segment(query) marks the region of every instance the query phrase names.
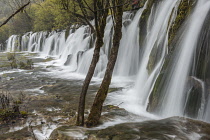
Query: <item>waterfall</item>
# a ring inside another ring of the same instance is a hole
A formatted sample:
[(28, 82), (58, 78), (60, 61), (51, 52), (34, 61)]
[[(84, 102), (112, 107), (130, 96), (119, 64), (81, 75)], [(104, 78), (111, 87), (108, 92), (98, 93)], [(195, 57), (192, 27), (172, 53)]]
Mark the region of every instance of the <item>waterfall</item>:
[[(148, 30), (146, 37), (145, 44), (144, 42), (143, 47), (141, 55), (139, 71), (137, 77), (137, 81), (136, 79), (135, 85), (131, 90), (127, 91), (127, 97), (123, 107), (134, 113), (141, 114), (141, 110), (146, 110), (149, 94), (151, 90), (155, 80), (156, 79), (163, 64), (164, 60), (164, 56), (165, 56), (167, 51), (168, 31), (168, 25), (170, 17), (172, 13), (174, 7), (178, 6), (178, 1), (170, 0), (165, 0), (164, 2), (160, 2), (156, 7), (153, 7), (148, 21), (149, 21), (147, 26)], [(153, 51), (156, 51), (156, 53), (159, 54), (157, 58), (153, 58), (156, 59), (156, 64), (150, 73), (149, 74), (148, 66), (151, 60), (153, 56), (152, 55)], [(154, 23), (153, 27), (150, 25)]]
[[(132, 86), (124, 90), (118, 99), (124, 103), (120, 106), (133, 113), (140, 114), (145, 113), (148, 107), (152, 104), (150, 100), (152, 98), (155, 102), (155, 111), (150, 111), (164, 117), (177, 116), (187, 116), (209, 121), (210, 111), (210, 96), (207, 92), (208, 79), (197, 77), (192, 67), (196, 67), (194, 63), (198, 47), (199, 38), (205, 20), (208, 14), (210, 7), (210, 0), (195, 0), (190, 13), (187, 17), (176, 35), (177, 42), (171, 45), (174, 49), (169, 54), (169, 42), (170, 28), (176, 19), (180, 4), (183, 0), (169, 0), (153, 1), (148, 0), (144, 6), (137, 11), (133, 12), (124, 12), (123, 17), (122, 37), (117, 60), (113, 74), (114, 78), (121, 78), (119, 77), (131, 78), (134, 82)], [(77, 73), (85, 75), (88, 71), (92, 58), (96, 39), (94, 34), (91, 34), (89, 26), (71, 26), (69, 31), (36, 32), (36, 33), (31, 32), (27, 33), (22, 36), (16, 35), (12, 35), (7, 41), (7, 45), (6, 52), (15, 51), (24, 51), (32, 53), (36, 53), (42, 57), (55, 57), (54, 65), (68, 69), (68, 72)], [(104, 37), (104, 44), (100, 51), (100, 57), (93, 76), (101, 78), (103, 77), (112, 45), (112, 39), (114, 31), (112, 17), (108, 16)], [(199, 95), (201, 103), (197, 112), (197, 116), (189, 116), (190, 113), (186, 113), (189, 106), (188, 103), (191, 97), (190, 92), (193, 91), (193, 86), (189, 84), (190, 82), (198, 84), (202, 89)], [(152, 91), (157, 88), (158, 98), (154, 97)], [(164, 83), (157, 87), (155, 85), (157, 82)], [(150, 11), (147, 18), (144, 13)], [(166, 63), (169, 63), (164, 70), (162, 70)], [(154, 2), (150, 8), (151, 2)], [(170, 59), (168, 58), (170, 54)]]
[(189, 74), (190, 68), (191, 63), (192, 65), (193, 55), (195, 50), (202, 26), (210, 8), (210, 1), (206, 0), (199, 0), (190, 18), (188, 19), (186, 29), (183, 34), (184, 34), (182, 39), (180, 39), (180, 43), (177, 44), (177, 50), (175, 58), (173, 67), (170, 69), (170, 73), (168, 76), (167, 81), (168, 85), (165, 85), (164, 89), (163, 89), (165, 92), (165, 96), (163, 100), (160, 112), (160, 114), (166, 117), (177, 115), (183, 115), (183, 111), (185, 94), (185, 89)]
[(20, 48), (19, 40), (19, 36), (17, 35), (13, 35), (8, 39), (7, 44), (7, 51), (6, 49), (7, 52), (14, 51), (12, 52), (19, 50)]
[(139, 29), (138, 24), (143, 11), (146, 8), (143, 8), (137, 12), (135, 16), (132, 20), (129, 17), (127, 21), (124, 21), (124, 24), (129, 24), (127, 27), (123, 26), (122, 33), (123, 35), (121, 40), (119, 49), (119, 53), (115, 67), (114, 72), (115, 75), (118, 76), (127, 76), (136, 75), (138, 70), (139, 64), (139, 49), (140, 51), (139, 42)]

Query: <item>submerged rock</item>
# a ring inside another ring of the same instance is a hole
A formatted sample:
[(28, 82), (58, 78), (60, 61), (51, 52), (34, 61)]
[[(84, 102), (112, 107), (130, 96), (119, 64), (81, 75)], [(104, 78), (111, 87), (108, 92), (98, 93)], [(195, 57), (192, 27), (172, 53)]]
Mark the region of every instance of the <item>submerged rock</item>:
[(205, 140), (210, 139), (210, 124), (195, 120), (187, 119), (189, 118), (175, 117), (171, 117), (173, 118), (169, 118), (161, 120), (154, 120), (142, 122), (126, 123), (120, 124), (102, 129), (88, 129), (79, 127), (71, 126), (64, 126), (57, 129), (52, 133), (51, 138), (54, 139), (60, 139), (64, 140), (75, 139), (98, 140), (129, 140), (137, 139), (142, 140), (170, 140), (174, 139), (185, 140), (193, 140), (198, 139)]

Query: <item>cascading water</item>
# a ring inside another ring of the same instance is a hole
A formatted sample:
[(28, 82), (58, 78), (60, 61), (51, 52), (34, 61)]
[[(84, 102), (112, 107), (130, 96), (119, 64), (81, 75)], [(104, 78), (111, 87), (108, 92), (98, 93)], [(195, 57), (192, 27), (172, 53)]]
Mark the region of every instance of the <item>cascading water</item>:
[[(146, 110), (147, 102), (152, 86), (159, 72), (164, 61), (164, 57), (166, 53), (167, 48), (167, 43), (168, 25), (171, 16), (174, 6), (175, 8), (178, 4), (178, 0), (177, 1), (171, 0), (166, 0), (153, 7), (152, 12), (153, 14), (150, 15), (148, 25), (148, 31), (146, 37), (146, 38), (141, 55), (139, 72), (138, 73), (137, 80), (134, 87), (131, 90), (127, 91), (126, 96), (128, 96), (124, 102), (123, 108), (124, 107), (134, 113), (141, 114), (143, 110), (144, 111)], [(157, 54), (159, 54), (157, 58), (152, 59), (156, 59), (156, 64), (154, 68), (152, 69), (150, 73), (149, 74), (148, 66), (150, 62), (153, 56), (152, 55), (152, 51), (156, 51)], [(150, 26), (153, 22), (154, 26)]]
[[(50, 56), (60, 58), (56, 61), (56, 65), (61, 66), (68, 66), (68, 70), (83, 74), (86, 74), (89, 68), (91, 61), (93, 52), (94, 38), (90, 33), (88, 26), (81, 26), (76, 31), (73, 27), (70, 31), (69, 37), (65, 40), (65, 31), (61, 32), (52, 32), (48, 34), (47, 32), (28, 33), (22, 36), (21, 45), (20, 51), (24, 51), (40, 53), (41, 56), (44, 57)], [(119, 56), (118, 61), (116, 64), (114, 75), (119, 76), (130, 76), (136, 74), (138, 69), (138, 61), (139, 55), (138, 46), (138, 36), (134, 35), (138, 33), (138, 25), (139, 19), (143, 10), (144, 9), (140, 9), (137, 13), (134, 19), (132, 21), (133, 13), (128, 12), (124, 13), (123, 17), (124, 21), (123, 26), (123, 37), (125, 41), (121, 43)], [(107, 64), (111, 46), (111, 37), (109, 37), (113, 35), (113, 21), (110, 15), (107, 20), (107, 24), (105, 30), (104, 45), (101, 49), (100, 54), (100, 59), (98, 63), (95, 71), (94, 76), (99, 77), (103, 77), (104, 71)], [(18, 41), (17, 36), (11, 36), (8, 41), (7, 51), (14, 51), (15, 45), (13, 45), (15, 41), (14, 40)], [(127, 58), (123, 57), (125, 53), (124, 49), (130, 52), (127, 56)], [(126, 63), (122, 62), (126, 59)]]
[(20, 48), (19, 37), (17, 35), (13, 35), (8, 39), (7, 46), (7, 51), (6, 49), (7, 52), (20, 50)]
[[(144, 24), (145, 29), (139, 27), (141, 23), (143, 12), (147, 8), (149, 1), (145, 4), (145, 6), (136, 12), (125, 12), (123, 16), (123, 33), (118, 56), (114, 71), (114, 77), (130, 77), (135, 76), (136, 81), (131, 89), (125, 90), (124, 95), (120, 95), (122, 99), (123, 103), (121, 106), (134, 113), (140, 114), (146, 111), (152, 89), (153, 90), (155, 83), (160, 75), (161, 69), (166, 60), (166, 56), (168, 52), (168, 39), (170, 26), (177, 16), (176, 14), (181, 0), (161, 0), (163, 1), (154, 2), (149, 16), (145, 25)], [(89, 68), (91, 62), (94, 49), (95, 38), (93, 34), (91, 34), (88, 26), (74, 27), (72, 25), (67, 38), (66, 31), (49, 33), (47, 32), (27, 33), (21, 37), (14, 35), (7, 40), (7, 52), (20, 50), (21, 51), (35, 52), (44, 57), (52, 56), (56, 58), (55, 63), (56, 66), (65, 66), (69, 72), (74, 72), (82, 74), (86, 74)], [(182, 31), (179, 42), (174, 47), (173, 57), (167, 70), (164, 74), (167, 78), (164, 79), (166, 83), (161, 89), (162, 100), (157, 100), (159, 108), (155, 112), (165, 117), (176, 115), (184, 116), (184, 109), (187, 105), (186, 101), (188, 97), (185, 93), (191, 66), (197, 43), (202, 26), (210, 8), (210, 0), (198, 0), (193, 11), (185, 23), (185, 30)], [(94, 75), (96, 77), (103, 77), (112, 44), (113, 28), (113, 22), (111, 16), (107, 18), (107, 24), (105, 30), (104, 41), (104, 45), (101, 49), (100, 54), (100, 59), (97, 65)], [(203, 110), (209, 110), (210, 100), (205, 98), (202, 94), (202, 100), (204, 102), (199, 111), (199, 119), (208, 120), (210, 114)], [(202, 86), (202, 93), (206, 91), (205, 82), (198, 78), (190, 76)], [(146, 29), (144, 35), (138, 33)], [(144, 41), (140, 40), (142, 36), (144, 36)]]
[[(123, 24), (129, 24), (129, 26), (127, 28), (123, 27), (122, 32), (123, 35), (120, 44), (119, 53), (115, 67), (114, 74), (117, 76), (127, 76), (136, 75), (138, 70), (139, 64), (139, 29), (138, 25), (140, 17), (141, 17), (142, 13), (145, 8), (142, 8), (142, 9), (138, 11), (132, 21), (129, 17), (128, 20)], [(128, 16), (133, 16), (129, 14)]]
[(210, 8), (210, 1), (206, 0), (199, 0), (196, 6), (192, 15), (188, 20), (187, 26), (185, 31), (183, 37), (177, 47), (177, 50), (173, 67), (172, 67), (169, 75), (167, 81), (168, 85), (165, 85), (164, 89), (165, 93), (165, 96), (162, 103), (161, 107), (160, 114), (166, 117), (177, 115), (183, 115), (184, 111), (183, 106), (184, 108), (185, 98), (185, 89), (189, 74), (191, 64), (192, 64), (193, 53), (194, 53), (202, 26)]

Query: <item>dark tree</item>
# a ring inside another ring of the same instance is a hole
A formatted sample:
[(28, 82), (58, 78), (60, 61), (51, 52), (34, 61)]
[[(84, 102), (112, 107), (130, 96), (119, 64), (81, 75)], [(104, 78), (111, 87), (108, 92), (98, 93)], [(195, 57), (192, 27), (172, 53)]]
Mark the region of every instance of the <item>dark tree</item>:
[[(98, 61), (99, 61), (100, 53), (100, 48), (103, 46), (104, 42), (103, 43), (104, 32), (106, 24), (106, 19), (108, 15), (108, 12), (109, 0), (104, 1), (102, 0), (94, 0), (94, 8), (95, 9), (91, 10), (94, 14), (95, 23), (95, 27), (93, 27), (96, 35), (96, 40), (93, 57), (87, 74), (83, 84), (82, 89), (80, 96), (78, 110), (77, 122), (75, 123), (79, 126), (83, 126), (84, 124), (84, 119), (85, 101), (87, 92), (90, 82), (92, 78)], [(86, 12), (84, 6), (86, 4), (87, 5), (87, 2), (84, 0), (83, 1), (81, 0), (79, 3), (80, 6), (84, 16)], [(90, 10), (90, 6), (88, 6), (86, 6), (89, 7)], [(83, 2), (85, 3), (84, 5)], [(87, 15), (86, 16), (87, 18)]]
[(121, 32), (122, 27), (122, 23), (123, 7), (124, 0), (114, 0), (113, 2), (112, 0), (113, 8), (112, 8), (114, 19), (114, 24), (115, 22), (114, 28), (113, 45), (111, 51), (111, 52), (104, 77), (101, 85), (98, 91), (93, 104), (89, 115), (86, 124), (87, 127), (90, 127), (98, 125), (100, 117), (101, 117), (102, 107), (105, 100), (106, 99), (110, 83), (111, 83), (112, 75), (117, 58), (120, 42), (122, 35), (122, 30)]

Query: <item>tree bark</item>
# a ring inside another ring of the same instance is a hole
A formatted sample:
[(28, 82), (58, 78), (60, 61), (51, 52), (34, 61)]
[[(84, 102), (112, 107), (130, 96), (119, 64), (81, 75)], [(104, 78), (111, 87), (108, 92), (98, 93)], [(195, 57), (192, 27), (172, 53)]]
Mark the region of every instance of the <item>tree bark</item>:
[[(109, 87), (109, 86), (111, 82), (112, 75), (117, 58), (120, 42), (122, 35), (122, 22), (123, 6), (119, 6), (121, 7), (116, 7), (115, 21), (116, 25), (115, 26), (115, 30), (113, 40), (113, 48), (112, 46), (110, 57), (107, 66), (104, 78), (103, 79), (102, 83), (98, 91), (91, 109), (91, 111), (88, 117), (86, 124), (87, 127), (90, 127), (98, 125), (100, 117), (101, 117), (102, 107), (105, 100), (106, 99)], [(116, 0), (117, 5), (121, 4), (125, 0)]]
[[(77, 120), (76, 125), (80, 126), (84, 126), (84, 119), (85, 101), (87, 92), (90, 82), (92, 78), (97, 64), (99, 60), (100, 54), (100, 49), (103, 45), (104, 44), (103, 42), (104, 32), (106, 24), (106, 19), (108, 15), (108, 9), (107, 9), (101, 12), (103, 12), (103, 16), (101, 17), (99, 17), (99, 14), (96, 9), (97, 9), (96, 2), (98, 0), (95, 0), (94, 4), (95, 14), (95, 18), (96, 38), (96, 42), (93, 56), (90, 67), (89, 68), (88, 72), (84, 81), (82, 89), (80, 96), (78, 110)], [(107, 0), (106, 6), (108, 6), (108, 2)]]

